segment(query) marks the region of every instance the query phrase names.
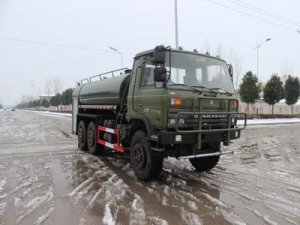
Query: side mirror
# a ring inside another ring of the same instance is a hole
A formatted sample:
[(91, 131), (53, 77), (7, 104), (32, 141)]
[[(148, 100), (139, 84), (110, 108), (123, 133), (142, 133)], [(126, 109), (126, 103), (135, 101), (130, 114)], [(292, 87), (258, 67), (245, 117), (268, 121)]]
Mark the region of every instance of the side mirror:
[(165, 82), (167, 77), (166, 70), (165, 68), (154, 68), (154, 81), (157, 82)]
[(231, 64), (227, 64), (228, 69), (231, 79), (233, 79), (233, 66)]
[(155, 47), (153, 57), (153, 62), (156, 64), (161, 64), (165, 63), (166, 54), (165, 50), (167, 49), (165, 47), (161, 45), (162, 46), (159, 46)]

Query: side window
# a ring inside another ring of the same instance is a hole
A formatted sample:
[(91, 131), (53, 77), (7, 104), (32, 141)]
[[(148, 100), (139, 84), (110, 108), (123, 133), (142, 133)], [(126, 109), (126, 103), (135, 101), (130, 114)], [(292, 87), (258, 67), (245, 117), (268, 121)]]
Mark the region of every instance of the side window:
[(143, 61), (140, 57), (139, 59), (136, 59), (134, 64), (133, 73), (135, 73), (135, 76), (132, 76), (135, 78), (134, 83), (135, 86), (140, 86), (137, 84), (139, 84), (142, 73), (142, 66)]
[(151, 59), (149, 57), (144, 65), (144, 68), (143, 73), (144, 71), (143, 81), (143, 85), (146, 86), (154, 85), (154, 71), (155, 65), (153, 64)]

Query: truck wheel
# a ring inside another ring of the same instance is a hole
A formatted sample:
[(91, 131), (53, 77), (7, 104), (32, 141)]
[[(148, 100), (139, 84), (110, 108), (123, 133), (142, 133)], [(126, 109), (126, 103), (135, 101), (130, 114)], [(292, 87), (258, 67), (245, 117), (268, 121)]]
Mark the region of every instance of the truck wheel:
[(207, 171), (215, 167), (217, 164), (219, 160), (219, 156), (213, 156), (209, 157), (201, 158), (190, 159), (190, 163), (194, 166), (197, 171), (202, 172)]
[(86, 128), (85, 124), (83, 120), (82, 119), (79, 123), (78, 128), (78, 148), (84, 151), (88, 150), (87, 149), (86, 132)]
[(130, 162), (135, 174), (138, 179), (146, 181), (158, 176), (160, 173), (162, 169), (163, 163), (163, 155), (162, 153), (151, 150), (151, 145), (146, 136), (145, 132), (141, 130), (137, 130), (139, 131), (136, 131), (132, 138), (130, 146)]
[(96, 126), (94, 122), (90, 122), (88, 126), (87, 133), (87, 145), (89, 153), (94, 154), (92, 155), (97, 155), (99, 152), (99, 146), (97, 142), (97, 131)]

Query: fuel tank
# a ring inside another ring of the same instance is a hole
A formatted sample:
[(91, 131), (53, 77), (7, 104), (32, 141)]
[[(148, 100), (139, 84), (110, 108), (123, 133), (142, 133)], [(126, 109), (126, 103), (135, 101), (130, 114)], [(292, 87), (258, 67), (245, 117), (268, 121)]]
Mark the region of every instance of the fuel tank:
[(79, 104), (84, 105), (118, 105), (121, 103), (122, 99), (126, 99), (128, 90), (127, 86), (129, 82), (130, 76), (129, 74), (120, 76), (117, 77), (104, 79), (83, 84), (75, 88), (72, 94), (73, 98), (78, 98)]

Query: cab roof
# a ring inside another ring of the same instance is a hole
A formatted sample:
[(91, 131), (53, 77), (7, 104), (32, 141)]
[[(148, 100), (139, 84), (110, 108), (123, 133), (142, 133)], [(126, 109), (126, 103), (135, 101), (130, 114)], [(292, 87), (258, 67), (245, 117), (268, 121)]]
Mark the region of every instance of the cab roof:
[[(218, 60), (222, 61), (226, 63), (226, 61), (220, 58), (213, 56), (205, 54), (203, 54), (191, 51), (175, 49), (171, 49), (172, 52), (176, 52), (188, 54), (191, 54), (199, 56), (207, 57)], [(150, 50), (143, 51), (139, 53), (136, 54), (134, 58), (135, 59), (142, 56), (148, 55), (150, 55), (148, 54), (153, 55), (154, 49), (150, 49)]]

